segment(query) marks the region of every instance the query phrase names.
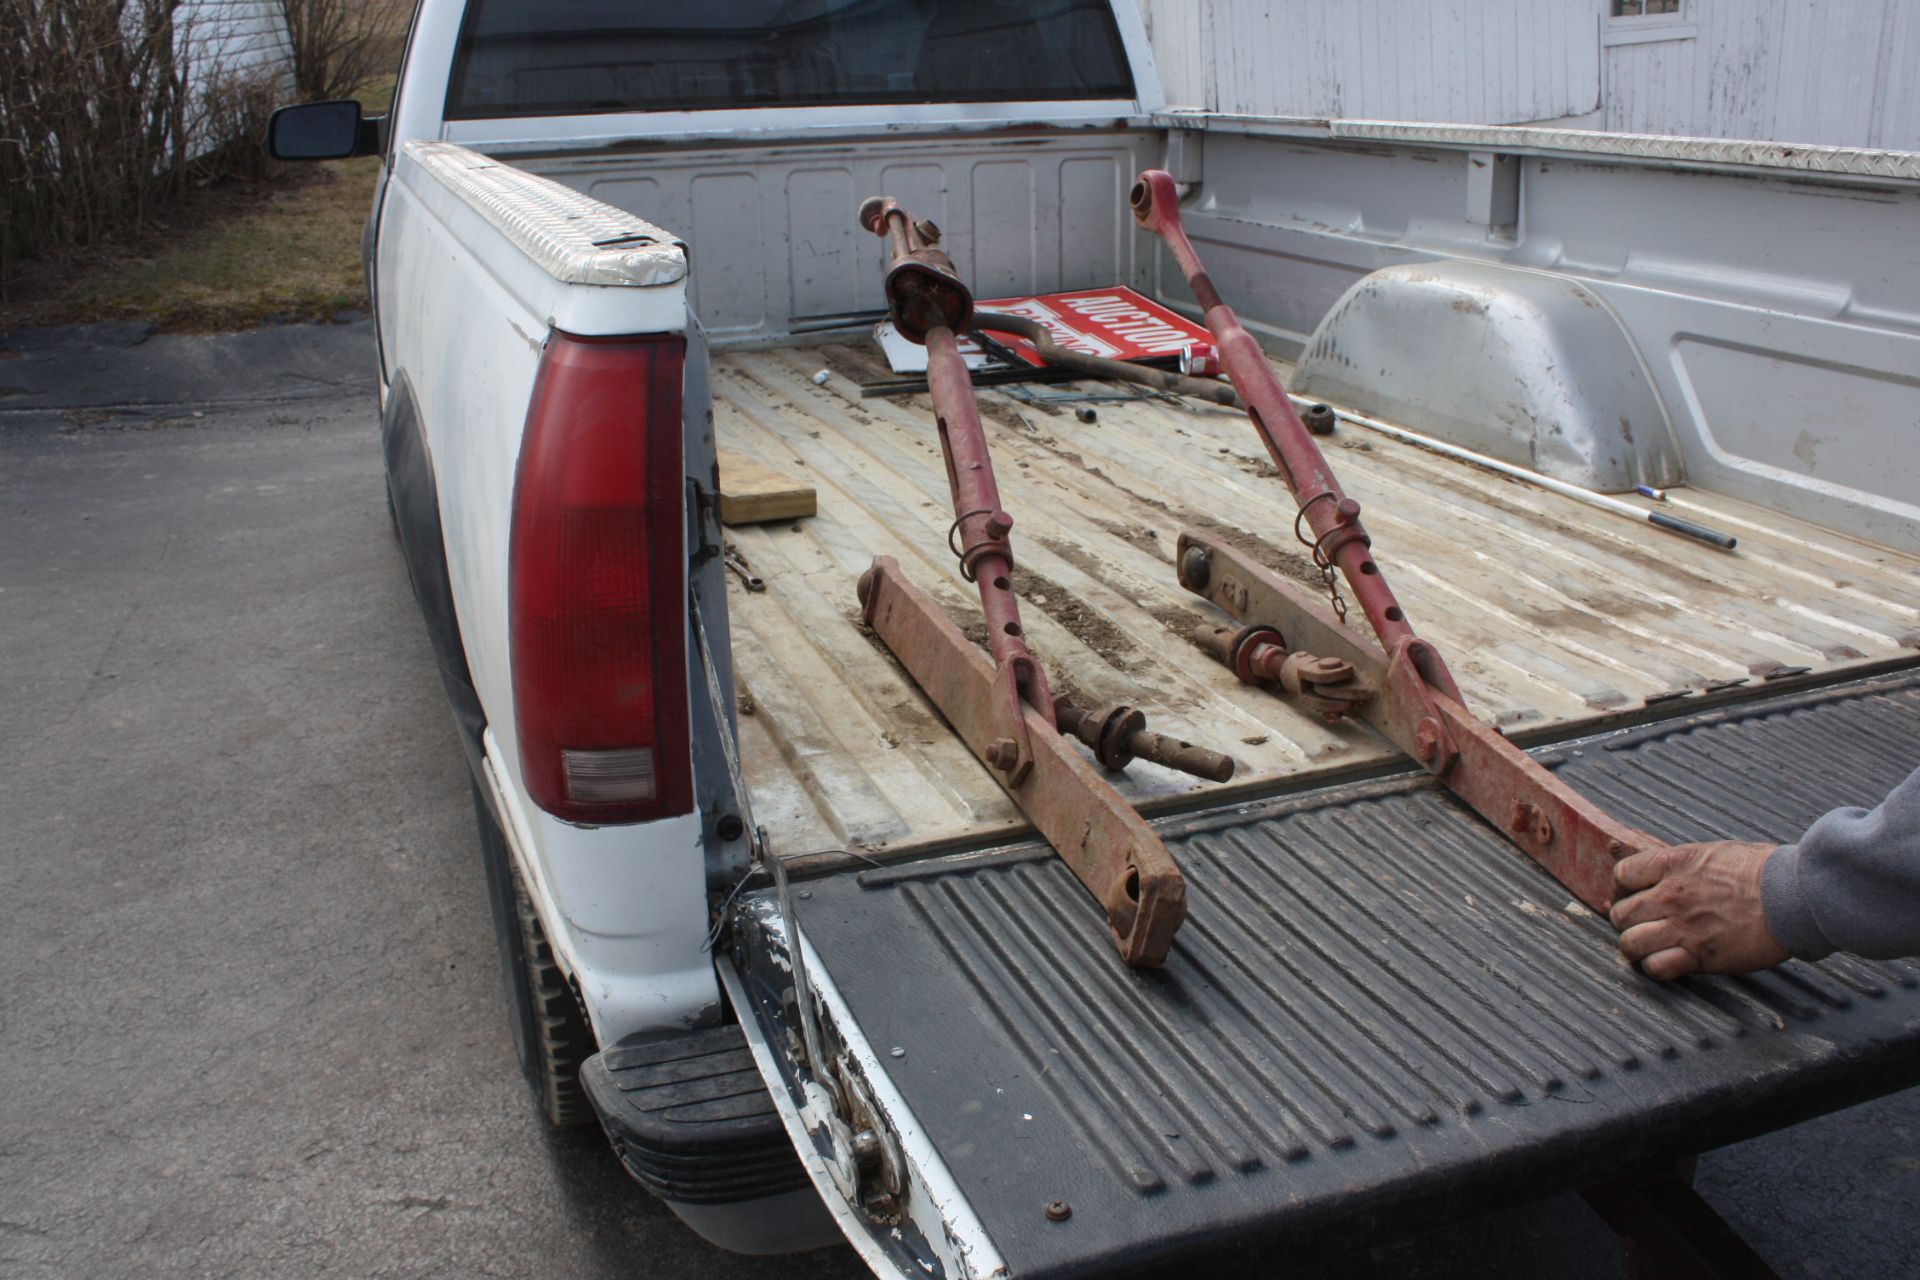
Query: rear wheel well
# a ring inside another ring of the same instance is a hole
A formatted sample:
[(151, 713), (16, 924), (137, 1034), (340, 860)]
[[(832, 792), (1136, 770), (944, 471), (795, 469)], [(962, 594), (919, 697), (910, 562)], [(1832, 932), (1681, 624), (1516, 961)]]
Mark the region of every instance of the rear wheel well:
[(425, 622), (437, 666), (475, 782), (484, 785), (481, 736), (487, 721), (467, 661), (451, 584), (431, 457), (409, 384), (403, 379), (394, 382), (381, 420), (389, 514), (402, 551), (416, 603)]

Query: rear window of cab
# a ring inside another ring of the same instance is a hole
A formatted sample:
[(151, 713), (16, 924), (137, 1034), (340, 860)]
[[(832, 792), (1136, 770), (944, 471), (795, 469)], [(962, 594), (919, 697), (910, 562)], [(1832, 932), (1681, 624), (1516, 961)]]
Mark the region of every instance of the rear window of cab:
[(445, 116), (451, 119), (706, 109), (1133, 98), (1134, 85), (1116, 23), (1106, 0), (664, 0), (619, 3), (615, 0), (470, 0), (459, 38)]

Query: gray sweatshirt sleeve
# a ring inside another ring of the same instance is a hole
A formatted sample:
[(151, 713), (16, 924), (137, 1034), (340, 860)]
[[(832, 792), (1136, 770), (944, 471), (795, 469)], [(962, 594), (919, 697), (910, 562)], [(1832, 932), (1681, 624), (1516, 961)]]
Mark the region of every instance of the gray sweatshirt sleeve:
[(1920, 955), (1920, 770), (1916, 770), (1876, 808), (1838, 808), (1814, 822), (1797, 845), (1783, 846), (1770, 855), (1762, 873), (1762, 900), (1768, 928), (1784, 948), (1803, 959), (1816, 959), (1838, 950), (1877, 959)]

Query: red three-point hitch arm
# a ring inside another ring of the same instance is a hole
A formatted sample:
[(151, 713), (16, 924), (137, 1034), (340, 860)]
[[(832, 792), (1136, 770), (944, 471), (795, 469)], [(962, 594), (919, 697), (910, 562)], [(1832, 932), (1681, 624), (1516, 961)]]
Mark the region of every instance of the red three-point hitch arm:
[[(1052, 728), (1056, 722), (1045, 671), (1026, 646), (1016, 595), (1012, 588), (1013, 553), (1008, 537), (1014, 521), (1001, 505), (985, 435), (957, 337), (971, 322), (974, 301), (945, 254), (926, 238), (932, 224), (914, 221), (892, 198), (876, 197), (862, 205), (861, 224), (888, 239), (891, 262), (885, 284), (896, 326), (907, 338), (925, 345), (928, 355), (928, 380), (955, 509), (962, 575), (977, 585), (997, 671), (1000, 735), (988, 764), (1005, 772), (1008, 781), (1019, 786), (1031, 769), (1032, 751), (1020, 706), (1024, 702)], [(995, 758), (1010, 755), (1004, 766)]]
[(978, 588), (992, 657), (990, 662), (931, 597), (908, 582), (895, 559), (880, 556), (858, 582), (863, 617), (1105, 910), (1114, 945), (1128, 965), (1160, 965), (1185, 917), (1185, 879), (1157, 835), (1066, 735), (1080, 739), (1106, 768), (1121, 768), (1136, 756), (1222, 782), (1233, 772), (1230, 758), (1146, 731), (1144, 717), (1131, 706), (1082, 709), (1052, 696), (1044, 668), (1027, 647), (1013, 584), (1012, 516), (1003, 510), (970, 378), (956, 340), (972, 320), (973, 299), (938, 246), (938, 229), (912, 217), (891, 198), (875, 197), (861, 206), (860, 224), (890, 244), (886, 287), (894, 323), (903, 335), (928, 349), (928, 382), (952, 495), (961, 573)]
[[(1318, 713), (1334, 719), (1352, 713), (1415, 759), (1593, 909), (1603, 911), (1612, 903), (1614, 862), (1632, 853), (1660, 847), (1658, 840), (1611, 818), (1469, 712), (1437, 648), (1417, 636), (1374, 559), (1357, 502), (1346, 496), (1257, 343), (1221, 298), (1183, 230), (1175, 182), (1164, 170), (1142, 172), (1129, 195), (1135, 219), (1167, 245), (1204, 313), (1225, 369), (1268, 453), (1299, 507), (1295, 530), (1327, 577), (1332, 605), (1209, 535), (1183, 531), (1177, 561), (1181, 583), (1247, 624), (1237, 632), (1207, 628), (1195, 638), (1220, 655), (1243, 680), (1293, 694)], [(1331, 576), (1337, 568), (1367, 618), (1374, 639), (1346, 626), (1346, 610)]]

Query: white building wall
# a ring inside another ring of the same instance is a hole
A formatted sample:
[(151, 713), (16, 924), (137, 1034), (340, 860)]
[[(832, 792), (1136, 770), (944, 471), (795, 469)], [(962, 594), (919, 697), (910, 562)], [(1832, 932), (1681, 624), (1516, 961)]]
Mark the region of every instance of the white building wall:
[(1911, 0), (1829, 0), (1814, 6), (1799, 0), (1689, 0), (1680, 16), (1654, 19), (1609, 19), (1604, 23), (1605, 127), (1611, 130), (1920, 150), (1920, 5)]
[(294, 87), (292, 45), (280, 0), (182, 0), (173, 13), (174, 50), (192, 90), (186, 146), (188, 158), (197, 158), (233, 140), (233, 131), (246, 129), (252, 122), (233, 113), (238, 103), (220, 89), (239, 83), (267, 81), (272, 99), (290, 102)]
[(1920, 150), (1920, 0), (1682, 0), (1680, 13), (1640, 18), (1612, 18), (1607, 0), (1141, 0), (1169, 103), (1234, 114), (1497, 124), (1557, 121), (1616, 131)]
[(1328, 0), (1141, 0), (1169, 102), (1232, 114), (1359, 118), (1511, 124), (1583, 115), (1599, 107), (1598, 11), (1591, 0), (1385, 0), (1339, 3)]
[(290, 89), (292, 53), (284, 12), (277, 0), (185, 0), (175, 14), (176, 53), (185, 57), (190, 77), (202, 86), (217, 76), (273, 75)]

